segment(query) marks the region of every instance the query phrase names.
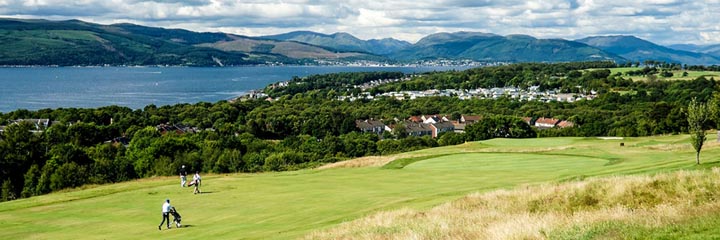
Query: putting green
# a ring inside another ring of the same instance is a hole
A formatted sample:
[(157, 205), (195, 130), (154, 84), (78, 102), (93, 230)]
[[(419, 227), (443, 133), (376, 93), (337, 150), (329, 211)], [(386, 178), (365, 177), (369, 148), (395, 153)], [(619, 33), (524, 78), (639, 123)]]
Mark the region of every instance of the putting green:
[(467, 154), (458, 154), (439, 157), (418, 162), (408, 165), (403, 169), (410, 170), (418, 170), (423, 169), (437, 171), (476, 171), (487, 173), (501, 171), (510, 171), (534, 173), (552, 171), (556, 172), (564, 170), (570, 172), (577, 172), (577, 169), (584, 169), (601, 167), (607, 164), (609, 160), (600, 158), (583, 156), (545, 154), (515, 153), (469, 153)]

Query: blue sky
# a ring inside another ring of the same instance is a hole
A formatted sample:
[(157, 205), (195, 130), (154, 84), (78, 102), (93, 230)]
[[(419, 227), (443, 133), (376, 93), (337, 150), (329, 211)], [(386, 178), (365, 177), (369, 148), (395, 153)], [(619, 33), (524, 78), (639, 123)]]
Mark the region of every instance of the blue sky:
[(720, 12), (720, 0), (695, 1), (685, 0), (534, 0), (527, 1), (505, 0), (382, 0), (378, 1), (364, 0), (333, 1), (313, 0), (257, 0), (241, 1), (219, 0), (75, 0), (71, 1), (51, 0), (0, 0), (0, 16), (18, 18), (39, 18), (55, 20), (77, 19), (106, 24), (125, 22), (158, 27), (187, 29), (195, 31), (218, 31), (251, 36), (267, 35), (299, 30), (307, 30), (325, 33), (347, 32), (363, 39), (391, 37), (414, 42), (429, 34), (441, 32), (470, 31), (493, 33), (502, 35), (515, 34), (526, 34), (541, 38), (556, 38), (573, 39), (598, 35), (633, 35), (661, 44), (691, 43), (696, 44), (720, 44), (720, 23), (717, 19)]

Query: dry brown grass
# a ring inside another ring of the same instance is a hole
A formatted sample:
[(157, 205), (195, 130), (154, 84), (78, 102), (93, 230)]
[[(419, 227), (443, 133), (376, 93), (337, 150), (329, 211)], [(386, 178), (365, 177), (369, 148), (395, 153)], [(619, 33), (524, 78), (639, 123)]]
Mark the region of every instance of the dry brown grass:
[(370, 156), (353, 159), (328, 164), (318, 167), (318, 169), (346, 168), (372, 167), (377, 167), (382, 166), (394, 160), (398, 159), (397, 154), (392, 156)]
[[(554, 238), (556, 234), (571, 228), (582, 232), (589, 229), (595, 224), (610, 221), (617, 221), (649, 227), (657, 227), (666, 226), (691, 217), (720, 212), (720, 203), (716, 202), (720, 195), (720, 170), (714, 169), (710, 171), (683, 171), (653, 176), (614, 177), (567, 183), (526, 186), (511, 190), (501, 190), (484, 193), (476, 193), (425, 211), (406, 209), (378, 213), (355, 221), (344, 223), (333, 229), (308, 235), (307, 239), (541, 239)], [(619, 238), (611, 236), (607, 238)]]

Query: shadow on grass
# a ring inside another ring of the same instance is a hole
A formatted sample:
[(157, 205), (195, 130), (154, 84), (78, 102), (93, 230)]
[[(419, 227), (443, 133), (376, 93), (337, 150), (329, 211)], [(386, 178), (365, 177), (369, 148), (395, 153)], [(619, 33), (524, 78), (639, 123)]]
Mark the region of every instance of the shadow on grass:
[(692, 166), (687, 169), (689, 170), (696, 170), (707, 169), (711, 169), (715, 167), (720, 167), (720, 161), (717, 160), (713, 161), (703, 161), (702, 156), (700, 161), (701, 161), (699, 165), (695, 164), (695, 159), (689, 159), (688, 162), (693, 164)]
[(451, 155), (455, 155), (457, 153), (454, 153), (450, 154), (445, 154), (431, 155), (416, 157), (404, 158), (395, 160), (388, 163), (381, 167), (381, 169), (401, 169), (410, 164), (421, 161), (434, 158)]

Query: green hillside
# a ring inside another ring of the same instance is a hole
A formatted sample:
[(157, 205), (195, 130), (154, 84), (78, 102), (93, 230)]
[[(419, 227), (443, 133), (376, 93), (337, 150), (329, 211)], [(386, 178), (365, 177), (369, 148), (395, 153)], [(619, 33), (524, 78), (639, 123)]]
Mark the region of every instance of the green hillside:
[(247, 55), (239, 52), (226, 52), (211, 48), (198, 47), (153, 36), (133, 33), (122, 29), (123, 25), (114, 27), (110, 26), (87, 23), (79, 21), (62, 21), (56, 22), (40, 20), (31, 21), (10, 19), (1, 19), (0, 24), (0, 65), (59, 65), (63, 66), (76, 65), (179, 65), (202, 66), (229, 65), (237, 65), (258, 63), (246, 60)]
[(403, 60), (444, 58), (449, 59), (464, 59), (517, 62), (552, 62), (575, 61), (608, 60), (621, 61), (621, 57), (581, 43), (559, 39), (538, 39), (525, 35), (515, 35), (501, 36), (492, 34), (468, 32), (457, 32), (455, 33), (440, 33), (430, 35), (420, 40), (413, 46), (392, 54), (392, 57)]
[(168, 29), (126, 24), (103, 25), (73, 20), (61, 21), (12, 19), (0, 19), (0, 65), (58, 65), (62, 66), (85, 65), (172, 65), (199, 66), (223, 66), (253, 64), (272, 62), (297, 63), (306, 59), (348, 59), (378, 58), (372, 55), (355, 53), (338, 53), (316, 46), (300, 43), (258, 39), (223, 33), (202, 33), (179, 29)]
[[(459, 198), (471, 193), (510, 188), (520, 185), (583, 179), (589, 177), (666, 172), (681, 169), (707, 168), (719, 165), (720, 149), (717, 143), (708, 143), (702, 154), (704, 164), (694, 165), (694, 153), (686, 135), (620, 139), (578, 138), (498, 139), (406, 153), (386, 158), (376, 158), (379, 162), (397, 159), (393, 167), (360, 167), (257, 174), (204, 175), (203, 195), (193, 195), (191, 188), (180, 188), (177, 177), (153, 178), (119, 184), (89, 187), (9, 202), (0, 203), (0, 223), (4, 228), (0, 236), (4, 239), (77, 239), (92, 238), (103, 239), (168, 238), (181, 237), (185, 239), (276, 239), (299, 238), (317, 231), (335, 227), (340, 223), (364, 217), (380, 211), (408, 208), (422, 210)], [(158, 231), (161, 202), (167, 197), (183, 216), (184, 228)]]
[(642, 62), (646, 60), (652, 60), (687, 64), (694, 65), (708, 65), (720, 63), (720, 58), (705, 53), (677, 50), (662, 46), (656, 44), (633, 36), (595, 36), (577, 40), (577, 41), (603, 50), (610, 53), (616, 54), (630, 61), (638, 61)]

